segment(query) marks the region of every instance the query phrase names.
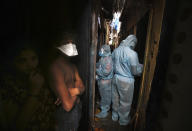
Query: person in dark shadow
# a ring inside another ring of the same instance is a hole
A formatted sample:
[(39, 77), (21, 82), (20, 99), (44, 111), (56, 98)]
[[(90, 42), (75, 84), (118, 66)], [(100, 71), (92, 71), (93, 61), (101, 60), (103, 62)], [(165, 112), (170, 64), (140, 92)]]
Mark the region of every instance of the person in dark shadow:
[(77, 130), (79, 126), (79, 122), (81, 117), (81, 113), (82, 105), (80, 99), (80, 95), (84, 92), (85, 88), (75, 64), (74, 63), (75, 56), (79, 55), (78, 54), (76, 47), (74, 35), (70, 33), (64, 33), (60, 34), (57, 40), (57, 44), (55, 44), (53, 48), (53, 52), (51, 53), (51, 57), (49, 60), (49, 82), (57, 99), (55, 103), (58, 106), (56, 110), (56, 117), (55, 115), (56, 121), (56, 131), (77, 131)]
[(39, 66), (39, 58), (36, 51), (32, 47), (26, 43), (22, 45), (18, 45), (14, 48), (10, 54), (12, 58), (10, 64), (9, 62), (10, 68), (1, 75), (0, 88), (0, 100), (1, 104), (0, 113), (0, 127), (2, 130), (17, 131), (34, 131), (51, 130), (53, 122), (52, 115), (55, 107), (51, 105), (54, 101), (54, 100), (49, 90), (45, 85), (45, 80), (43, 75)]

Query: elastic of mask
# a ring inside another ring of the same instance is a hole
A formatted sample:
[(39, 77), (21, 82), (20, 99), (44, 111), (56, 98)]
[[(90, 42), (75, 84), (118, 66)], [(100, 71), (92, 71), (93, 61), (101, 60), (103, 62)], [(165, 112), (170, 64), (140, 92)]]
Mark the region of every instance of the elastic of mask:
[(65, 45), (62, 45), (56, 48), (58, 49), (62, 52), (68, 56), (74, 56), (78, 55), (77, 49), (75, 44), (71, 43), (69, 43)]

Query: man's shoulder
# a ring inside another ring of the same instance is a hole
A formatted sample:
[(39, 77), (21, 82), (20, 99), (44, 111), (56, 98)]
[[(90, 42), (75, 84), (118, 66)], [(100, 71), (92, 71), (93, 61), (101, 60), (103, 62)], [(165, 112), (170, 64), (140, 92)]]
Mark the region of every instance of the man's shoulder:
[(72, 69), (72, 68), (76, 69), (76, 67), (73, 63), (66, 61), (62, 59), (56, 59), (55, 62), (54, 60), (50, 66), (50, 70), (61, 69), (61, 70), (66, 69), (64, 70)]
[(112, 53), (112, 55), (119, 51), (120, 49), (118, 46), (117, 49), (116, 47)]
[(127, 53), (129, 57), (137, 57), (137, 54), (134, 50), (130, 49)]
[(62, 61), (59, 59), (54, 60), (51, 64), (50, 63), (49, 70), (52, 71), (56, 69), (62, 65)]

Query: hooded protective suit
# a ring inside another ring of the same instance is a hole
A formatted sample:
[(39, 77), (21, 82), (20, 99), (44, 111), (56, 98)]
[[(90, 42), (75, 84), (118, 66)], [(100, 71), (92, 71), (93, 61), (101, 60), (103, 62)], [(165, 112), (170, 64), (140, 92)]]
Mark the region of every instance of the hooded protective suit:
[(101, 57), (99, 61), (96, 65), (96, 73), (98, 77), (98, 85), (99, 91), (101, 98), (100, 106), (101, 108), (101, 112), (95, 115), (97, 116), (95, 117), (102, 118), (106, 117), (110, 108), (111, 100), (111, 83), (113, 75), (113, 64), (111, 55), (110, 46), (108, 45), (103, 45), (100, 50), (99, 53), (99, 54)]
[(112, 109), (112, 120), (117, 121), (119, 116), (119, 121), (120, 125), (127, 125), (129, 122), (129, 114), (131, 107), (134, 90), (134, 77), (135, 75), (139, 75), (142, 73), (143, 65), (139, 63), (138, 57), (137, 53), (133, 50), (135, 48), (137, 41), (137, 39), (135, 35), (129, 35), (126, 39), (121, 42), (119, 47), (115, 49), (113, 53), (112, 52), (112, 57), (114, 65), (114, 75), (112, 85), (112, 104), (113, 102)]

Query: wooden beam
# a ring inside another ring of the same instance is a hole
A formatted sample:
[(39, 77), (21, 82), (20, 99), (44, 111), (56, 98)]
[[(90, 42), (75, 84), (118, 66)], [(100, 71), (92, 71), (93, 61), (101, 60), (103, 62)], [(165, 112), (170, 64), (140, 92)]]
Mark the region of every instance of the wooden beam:
[(143, 129), (145, 125), (145, 118), (146, 120), (145, 113), (146, 111), (149, 98), (151, 89), (151, 86), (154, 74), (156, 64), (156, 60), (158, 53), (159, 44), (161, 31), (163, 18), (165, 4), (165, 0), (156, 0), (153, 5), (153, 9), (151, 9), (150, 13), (148, 29), (146, 42), (145, 59), (144, 68), (141, 85), (140, 92), (136, 114), (135, 127), (136, 130), (143, 130)]
[(150, 39), (151, 35), (152, 23), (153, 13), (153, 9), (150, 10), (148, 25), (147, 33), (146, 44), (145, 50), (144, 63), (142, 78), (140, 89), (138, 101), (138, 105), (136, 111), (136, 118), (134, 128), (136, 129), (137, 124), (138, 126), (138, 119), (139, 113), (142, 111), (140, 111), (142, 107), (141, 107), (144, 97), (143, 99), (145, 88), (145, 83), (147, 79), (148, 71), (147, 73), (148, 68), (147, 70), (149, 63), (149, 59), (148, 55), (149, 57), (150, 47)]
[(90, 54), (90, 73), (89, 78), (90, 76), (89, 94), (89, 115), (90, 129), (88, 130), (92, 131), (94, 128), (95, 124), (94, 120), (95, 106), (95, 81), (96, 73), (95, 75), (96, 65), (96, 59), (97, 49), (98, 33), (98, 12), (97, 8), (98, 9), (97, 5), (94, 0), (94, 2), (92, 4), (91, 22), (91, 27), (90, 31), (91, 33), (91, 37)]
[(146, 99), (145, 104), (147, 104), (149, 98), (149, 94), (151, 89), (151, 86), (153, 78), (156, 65), (156, 60), (158, 53), (160, 39), (162, 26), (163, 16), (165, 4), (165, 0), (161, 0), (156, 3), (154, 9), (155, 7), (154, 13), (155, 11), (154, 18), (154, 23), (153, 21), (151, 36), (152, 34), (151, 41), (151, 52), (152, 52), (154, 53), (150, 53), (151, 62), (149, 63), (151, 68), (150, 67), (149, 82), (149, 86), (146, 91)]

